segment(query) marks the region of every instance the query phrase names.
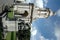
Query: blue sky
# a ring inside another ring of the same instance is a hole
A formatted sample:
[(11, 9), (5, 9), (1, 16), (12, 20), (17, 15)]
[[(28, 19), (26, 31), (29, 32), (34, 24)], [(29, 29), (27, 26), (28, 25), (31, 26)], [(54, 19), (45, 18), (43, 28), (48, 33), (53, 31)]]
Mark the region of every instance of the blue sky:
[(48, 0), (47, 7), (52, 9), (54, 11), (58, 11), (56, 10), (60, 9), (60, 0)]
[[(56, 15), (46, 18), (42, 18), (38, 19), (32, 23), (31, 38), (31, 40), (60, 40), (60, 7), (59, 3), (60, 5), (60, 0), (35, 0), (37, 1), (31, 0), (30, 2), (34, 3), (37, 7), (38, 5), (41, 9), (41, 7), (44, 8), (42, 7), (47, 8), (45, 7), (49, 8), (56, 13)], [(39, 5), (40, 5), (41, 6), (39, 6)]]

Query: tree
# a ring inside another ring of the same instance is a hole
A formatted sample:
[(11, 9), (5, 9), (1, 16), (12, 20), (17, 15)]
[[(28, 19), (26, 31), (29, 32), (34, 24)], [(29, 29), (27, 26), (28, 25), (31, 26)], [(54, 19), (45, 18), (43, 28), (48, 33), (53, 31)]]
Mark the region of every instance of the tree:
[[(25, 23), (24, 22), (19, 24), (20, 26), (19, 27), (22, 27), (18, 29), (21, 29), (23, 27), (23, 29), (18, 31), (18, 40), (30, 40), (30, 35), (31, 33), (30, 33), (30, 30), (31, 28), (30, 28), (30, 25), (28, 23)], [(22, 26), (21, 25), (22, 25)]]

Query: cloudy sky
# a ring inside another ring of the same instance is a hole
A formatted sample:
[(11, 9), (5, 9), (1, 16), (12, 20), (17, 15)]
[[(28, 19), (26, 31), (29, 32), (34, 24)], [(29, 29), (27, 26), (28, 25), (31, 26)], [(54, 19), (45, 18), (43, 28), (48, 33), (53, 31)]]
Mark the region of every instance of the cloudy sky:
[(41, 8), (45, 7), (49, 8), (57, 14), (55, 15), (50, 17), (45, 19), (45, 18), (38, 19), (34, 22), (32, 23), (31, 36), (31, 40), (60, 40), (60, 7), (59, 3), (60, 5), (60, 0), (27, 0), (28, 2), (29, 4), (29, 2), (32, 3), (33, 3), (37, 6)]

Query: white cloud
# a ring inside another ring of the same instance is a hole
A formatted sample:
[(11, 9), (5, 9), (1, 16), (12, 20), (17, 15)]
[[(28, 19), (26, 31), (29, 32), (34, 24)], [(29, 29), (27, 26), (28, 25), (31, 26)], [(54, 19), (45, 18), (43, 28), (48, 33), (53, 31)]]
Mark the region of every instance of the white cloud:
[(44, 0), (44, 6), (47, 6), (48, 0)]
[(47, 6), (48, 0), (26, 0), (26, 3), (33, 3), (37, 6), (41, 8), (43, 8), (43, 4), (45, 6)]
[(36, 39), (41, 40), (50, 40), (48, 39), (47, 39), (43, 36), (42, 36), (37, 27), (33, 26), (31, 29), (31, 39), (29, 40), (38, 40)]
[(31, 39), (29, 40), (36, 40), (36, 37), (35, 39), (37, 32), (37, 31), (36, 27), (32, 26), (31, 29)]
[(35, 3), (38, 7), (43, 8), (43, 0), (36, 0)]
[(38, 7), (43, 8), (45, 6), (47, 6), (48, 0), (35, 0), (35, 3)]
[(44, 36), (40, 36), (40, 40), (48, 40), (50, 39), (46, 39)]
[(47, 2), (48, 4), (48, 0), (44, 0), (46, 4)]
[(34, 0), (26, 0), (26, 3), (34, 3), (36, 1)]
[(55, 29), (54, 33), (57, 39), (58, 40), (60, 40), (60, 24), (58, 24), (58, 21), (55, 21), (54, 25), (55, 23)]
[(57, 39), (58, 40), (60, 40), (60, 28), (58, 27), (56, 27), (55, 30), (55, 35)]
[(26, 3), (32, 3), (32, 2), (37, 6), (41, 8), (43, 8), (43, 0), (26, 0)]
[(31, 35), (34, 36), (37, 34), (37, 30), (36, 27), (32, 27), (31, 30)]
[(60, 8), (56, 13), (56, 15), (60, 16)]
[(40, 36), (40, 40), (44, 40), (46, 39), (42, 36)]

